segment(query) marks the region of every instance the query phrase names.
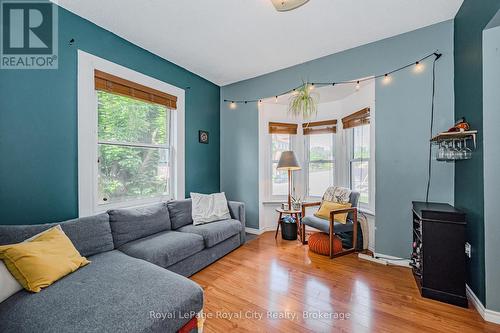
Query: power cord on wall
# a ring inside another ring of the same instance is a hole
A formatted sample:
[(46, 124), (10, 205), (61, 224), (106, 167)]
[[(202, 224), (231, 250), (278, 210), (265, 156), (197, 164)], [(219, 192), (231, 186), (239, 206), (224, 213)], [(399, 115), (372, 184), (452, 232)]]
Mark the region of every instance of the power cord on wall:
[[(431, 110), (430, 133), (430, 138), (432, 138), (433, 132), (434, 121), (435, 99), (435, 91), (436, 73), (435, 68), (436, 70), (436, 61), (443, 55), (440, 53), (434, 53), (435, 57), (433, 62), (432, 73), (432, 101)], [(433, 143), (429, 142), (428, 168), (428, 178), (426, 192), (426, 203), (430, 202), (429, 201), (429, 195), (430, 187), (432, 172), (432, 144)]]

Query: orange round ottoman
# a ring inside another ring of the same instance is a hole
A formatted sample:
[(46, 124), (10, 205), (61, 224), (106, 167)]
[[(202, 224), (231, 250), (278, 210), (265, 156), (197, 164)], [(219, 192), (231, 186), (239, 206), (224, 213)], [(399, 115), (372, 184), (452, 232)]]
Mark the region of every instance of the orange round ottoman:
[[(323, 255), (329, 256), (330, 252), (329, 239), (329, 235), (325, 233), (321, 232), (316, 232), (309, 236), (308, 242), (309, 248), (312, 252)], [(340, 238), (334, 235), (333, 249), (333, 253), (342, 252), (342, 242)]]

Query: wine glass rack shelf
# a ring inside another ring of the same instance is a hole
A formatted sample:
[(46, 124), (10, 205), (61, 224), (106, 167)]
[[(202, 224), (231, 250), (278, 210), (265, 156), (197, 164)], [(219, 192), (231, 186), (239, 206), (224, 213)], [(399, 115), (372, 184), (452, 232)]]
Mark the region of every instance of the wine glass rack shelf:
[(440, 133), (429, 140), (438, 147), (436, 154), (436, 161), (453, 162), (461, 160), (467, 160), (472, 158), (472, 150), (476, 149), (476, 142), (477, 130), (471, 131), (447, 132)]
[(430, 142), (437, 143), (456, 140), (472, 140), (474, 149), (476, 148), (476, 142), (477, 130), (470, 130), (472, 131), (450, 132), (444, 132), (440, 133), (432, 138), (431, 138)]

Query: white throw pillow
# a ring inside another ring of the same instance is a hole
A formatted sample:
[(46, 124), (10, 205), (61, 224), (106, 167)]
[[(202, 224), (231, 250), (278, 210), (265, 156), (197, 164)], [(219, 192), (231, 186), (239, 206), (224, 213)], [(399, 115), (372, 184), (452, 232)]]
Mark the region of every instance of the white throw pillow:
[(192, 205), (192, 214), (193, 224), (198, 225), (231, 218), (229, 210), (227, 201), (224, 193), (216, 193), (208, 195), (204, 194), (195, 193), (191, 193)]
[[(2, 302), (12, 295), (23, 289), (23, 288), (13, 276), (7, 268), (2, 260), (0, 260), (0, 303)], [(44, 231), (29, 238), (22, 242), (29, 242), (43, 234), (49, 230), (49, 229)], [(60, 224), (55, 227), (62, 231)]]
[(18, 282), (11, 274), (7, 268), (2, 260), (0, 260), (0, 303), (12, 295), (23, 289), (23, 288)]

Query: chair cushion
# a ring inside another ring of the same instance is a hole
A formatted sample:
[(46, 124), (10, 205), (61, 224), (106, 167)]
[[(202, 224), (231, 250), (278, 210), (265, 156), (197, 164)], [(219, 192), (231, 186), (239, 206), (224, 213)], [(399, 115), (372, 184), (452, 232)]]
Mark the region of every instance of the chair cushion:
[(0, 225), (0, 245), (19, 243), (33, 236), (49, 229), (59, 224), (64, 232), (72, 242), (75, 247), (83, 257), (89, 256), (106, 251), (110, 251), (114, 249), (113, 237), (112, 237), (108, 213), (70, 220), (64, 222), (34, 225)]
[[(133, 258), (116, 250), (99, 254), (89, 258), (92, 263), (65, 277), (39, 293), (35, 294), (22, 290), (0, 304), (0, 332), (15, 332), (20, 333), (41, 332), (175, 332), (191, 319), (190, 312), (197, 313), (203, 308), (203, 291), (197, 284), (186, 278), (145, 261)], [(152, 318), (151, 312), (172, 315), (165, 320)]]
[[(319, 218), (315, 216), (307, 216), (302, 219), (302, 223), (306, 225), (327, 233), (329, 233), (329, 221)], [(351, 232), (353, 229), (353, 225), (352, 221), (348, 220), (346, 224), (334, 222), (334, 233), (343, 232)]]
[(121, 246), (119, 250), (133, 257), (142, 259), (165, 268), (182, 260), (204, 249), (204, 243), (203, 239), (200, 235), (171, 231), (166, 231), (130, 242)]
[(128, 242), (171, 229), (171, 225), (168, 210), (166, 203), (157, 203), (141, 207), (109, 210), (108, 212), (111, 228), (115, 246), (118, 247)]
[(199, 235), (203, 237), (206, 247), (211, 247), (229, 238), (234, 235), (239, 233), (242, 229), (242, 225), (239, 221), (232, 219), (218, 221), (203, 225), (189, 225), (182, 227), (176, 230), (185, 233), (190, 233)]
[(183, 226), (188, 225), (193, 223), (192, 216), (192, 203), (191, 199), (183, 199), (181, 200), (177, 200), (169, 201), (167, 204), (172, 225), (172, 229), (175, 230)]

